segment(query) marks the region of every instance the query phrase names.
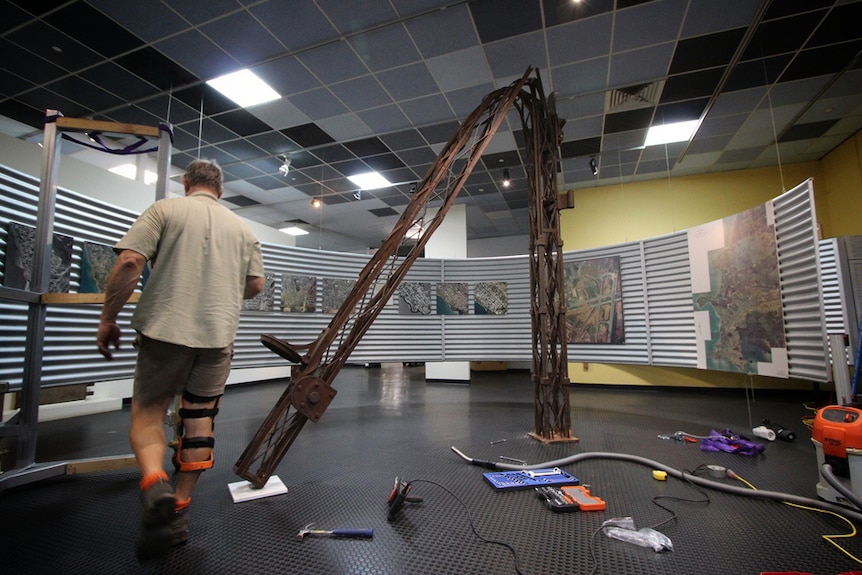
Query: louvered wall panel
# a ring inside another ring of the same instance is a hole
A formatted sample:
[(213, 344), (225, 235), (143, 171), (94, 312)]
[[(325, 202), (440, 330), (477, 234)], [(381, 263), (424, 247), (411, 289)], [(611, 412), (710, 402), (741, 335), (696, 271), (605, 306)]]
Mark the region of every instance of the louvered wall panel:
[(581, 260), (619, 256), (622, 290), (625, 339), (624, 344), (570, 344), (568, 348), (568, 359), (572, 362), (639, 364), (648, 364), (648, 339), (644, 279), (640, 242), (629, 243), (576, 252), (565, 253), (564, 259), (566, 263)]
[[(441, 274), (435, 282), (456, 283), (468, 283), (469, 316), (448, 315), (439, 317), (443, 344), (443, 359), (447, 361), (532, 361), (532, 343), (530, 313), (530, 296), (529, 257), (525, 256), (441, 261)], [(507, 282), (508, 313), (499, 315), (474, 315), (473, 310), (475, 302), (475, 287), (478, 282)]]
[(687, 232), (681, 232), (671, 235), (643, 241), (645, 281), (645, 298), (647, 309), (650, 343), (650, 362), (655, 365), (697, 368), (697, 350), (692, 298), (691, 276)]
[(776, 238), (778, 253), (782, 304), (787, 342), (789, 376), (814, 381), (831, 381), (828, 346), (824, 322), (824, 307), (820, 290), (821, 275), (819, 261), (813, 193), (809, 180), (775, 199), (772, 203), (774, 209)]

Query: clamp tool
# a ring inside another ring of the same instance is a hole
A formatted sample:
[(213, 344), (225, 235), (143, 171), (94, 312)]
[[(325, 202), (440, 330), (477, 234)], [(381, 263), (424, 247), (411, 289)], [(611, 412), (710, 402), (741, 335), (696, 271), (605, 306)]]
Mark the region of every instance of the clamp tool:
[(303, 540), (305, 536), (315, 536), (337, 538), (356, 538), (373, 539), (373, 529), (345, 529), (323, 530), (313, 529), (314, 524), (310, 523), (300, 530), (297, 536), (298, 540)]

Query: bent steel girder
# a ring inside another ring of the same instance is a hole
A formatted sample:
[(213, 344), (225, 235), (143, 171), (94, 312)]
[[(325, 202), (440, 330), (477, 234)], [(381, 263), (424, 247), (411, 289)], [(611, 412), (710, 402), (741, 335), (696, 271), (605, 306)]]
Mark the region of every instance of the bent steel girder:
[(530, 239), (531, 316), (533, 343), (533, 360), (531, 373), (534, 385), (534, 401), (535, 411), (533, 436), (543, 441), (559, 441), (572, 440), (568, 370), (562, 240), (560, 230), (557, 179), (559, 160), (558, 154), (564, 122), (556, 114), (553, 98), (546, 99), (540, 82), (532, 82), (515, 104), (520, 114), (526, 143), (526, 168), (529, 191)]
[[(263, 336), (262, 341), (269, 349), (296, 364), (292, 367), (290, 383), (234, 466), (234, 472), (258, 488), (263, 487), (308, 419), (317, 421), (336, 393), (331, 384), (365, 333), (390, 299), (416, 259), (420, 256), (428, 240), (439, 226), (489, 143), (528, 81), (531, 71), (529, 67), (520, 79), (487, 95), (479, 106), (466, 118), (417, 187), (413, 197), (385, 241), (364, 267), (351, 291), (328, 325), (314, 341), (303, 345), (292, 344), (270, 336)], [(404, 257), (398, 257), (398, 248), (407, 243), (417, 226), (422, 226), (422, 233)], [(426, 223), (425, 215), (431, 203), (442, 201), (436, 214)]]

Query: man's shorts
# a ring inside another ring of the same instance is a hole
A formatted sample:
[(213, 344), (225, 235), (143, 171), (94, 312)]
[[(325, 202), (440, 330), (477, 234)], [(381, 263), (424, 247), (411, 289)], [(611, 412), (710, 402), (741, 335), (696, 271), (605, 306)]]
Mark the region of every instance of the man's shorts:
[(233, 344), (223, 348), (193, 348), (152, 339), (138, 333), (134, 344), (138, 351), (134, 379), (133, 396), (135, 400), (145, 405), (168, 399), (185, 389), (195, 395), (202, 397), (215, 397), (223, 394), (230, 369), (233, 352)]

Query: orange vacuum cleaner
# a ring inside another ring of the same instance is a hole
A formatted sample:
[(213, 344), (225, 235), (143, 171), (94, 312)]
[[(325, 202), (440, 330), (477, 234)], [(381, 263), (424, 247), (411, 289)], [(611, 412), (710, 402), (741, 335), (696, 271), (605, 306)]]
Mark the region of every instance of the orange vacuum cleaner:
[[(819, 471), (824, 464), (829, 464), (835, 476), (856, 495), (862, 495), (862, 409), (849, 406), (826, 406), (817, 411), (812, 430), (812, 441), (816, 450), (818, 467)], [(821, 470), (819, 483), (817, 485), (818, 496), (826, 500), (846, 504), (847, 500), (826, 481)]]

